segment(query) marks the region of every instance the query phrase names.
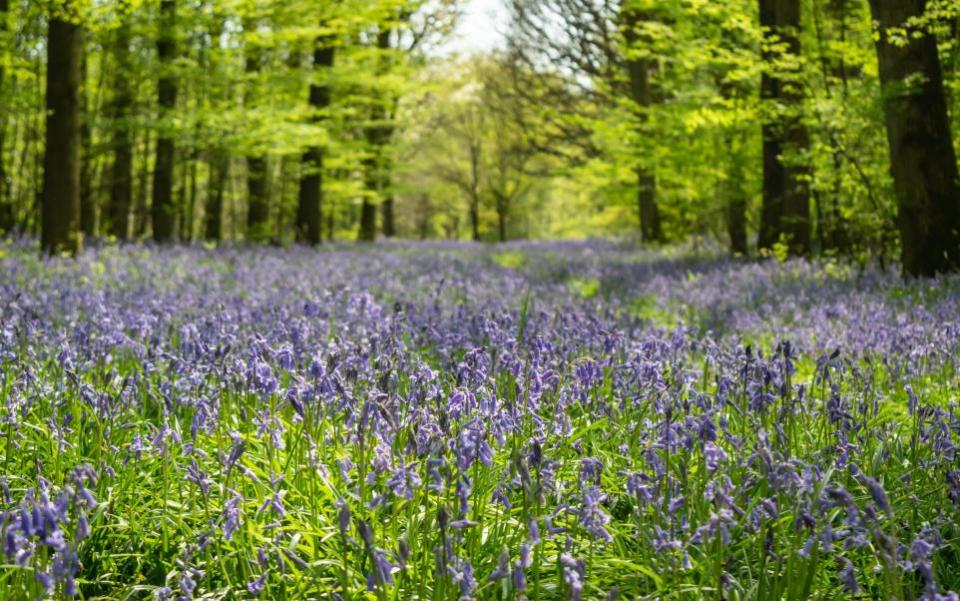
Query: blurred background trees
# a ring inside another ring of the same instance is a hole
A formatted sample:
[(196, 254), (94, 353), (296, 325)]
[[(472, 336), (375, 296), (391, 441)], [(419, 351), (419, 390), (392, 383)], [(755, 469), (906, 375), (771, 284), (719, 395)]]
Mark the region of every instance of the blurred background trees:
[(0, 0), (0, 231), (35, 234), (51, 252), (76, 252), (84, 237), (156, 241), (239, 240), (276, 244), (389, 237), (487, 240), (625, 235), (653, 244), (705, 237), (723, 241), (733, 253), (816, 254), (901, 260), (910, 274), (956, 269), (960, 254), (960, 209), (955, 148), (960, 125), (960, 4), (952, 0), (504, 0), (501, 46), (466, 56), (443, 50), (467, 4), (457, 0)]

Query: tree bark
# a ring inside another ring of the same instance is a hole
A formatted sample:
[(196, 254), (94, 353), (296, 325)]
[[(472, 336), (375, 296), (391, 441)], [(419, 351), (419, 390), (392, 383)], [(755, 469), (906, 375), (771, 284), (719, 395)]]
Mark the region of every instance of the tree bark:
[[(113, 48), (116, 65), (114, 80), (114, 96), (111, 104), (113, 161), (110, 180), (110, 201), (108, 213), (108, 232), (119, 240), (127, 240), (130, 235), (129, 219), (132, 201), (133, 171), (133, 140), (130, 122), (134, 99), (133, 87), (130, 79), (132, 68), (130, 48), (131, 38), (129, 13), (125, 13), (121, 17)], [(120, 10), (130, 10), (126, 1)]]
[[(785, 235), (790, 253), (796, 256), (808, 255), (810, 248), (810, 169), (804, 156), (809, 148), (809, 135), (802, 117), (803, 95), (798, 68), (790, 73), (791, 77), (780, 84), (781, 100), (788, 109), (782, 120), (784, 150), (799, 155), (784, 164), (785, 186), (781, 219), (781, 229)], [(800, 0), (779, 0), (779, 14), (780, 36), (787, 46), (787, 54), (792, 55), (798, 64), (801, 51), (799, 35), (801, 29), (800, 10)]]
[(80, 215), (80, 178), (81, 166), (80, 135), (80, 91), (82, 32), (78, 24), (54, 16), (49, 22), (48, 39), (48, 62), (46, 84), (46, 137), (41, 208), (41, 243), (43, 250), (51, 254), (68, 253), (76, 255), (82, 249), (82, 235), (79, 229)]
[(480, 241), (479, 219), (480, 199), (480, 164), (482, 147), (480, 140), (471, 140), (469, 147), (470, 167), (469, 198), (469, 215), (472, 238), (475, 242)]
[[(637, 205), (642, 241), (647, 242), (661, 242), (663, 238), (660, 213), (656, 198), (656, 176), (649, 167), (642, 164), (636, 168), (637, 184)], [(628, 57), (626, 62), (629, 80), (631, 98), (638, 108), (638, 117), (642, 128), (648, 121), (648, 110), (654, 103), (651, 80), (651, 59), (644, 57)], [(629, 50), (635, 52), (643, 41), (639, 29), (650, 17), (636, 8), (624, 8), (621, 13), (623, 22), (623, 32)]]
[[(373, 242), (376, 238), (376, 207), (369, 197), (364, 197), (361, 207), (358, 234), (358, 240), (366, 242)], [(372, 184), (368, 181), (368, 187)]]
[[(869, 0), (872, 14), (880, 29), (876, 47), (878, 58), (892, 174), (898, 202), (898, 223), (901, 239), (901, 259), (904, 272), (910, 275), (927, 276), (960, 268), (960, 188), (956, 156), (952, 141), (937, 45), (934, 35), (909, 24), (910, 20), (923, 15), (927, 0)], [(909, 31), (902, 41), (891, 42), (890, 28), (904, 28)]]
[(175, 158), (175, 142), (172, 135), (169, 118), (175, 107), (178, 90), (172, 64), (176, 57), (176, 0), (161, 0), (160, 9), (160, 32), (157, 44), (158, 56), (163, 71), (158, 81), (158, 103), (160, 110), (161, 125), (156, 146), (156, 157), (153, 180), (152, 203), (153, 237), (157, 242), (171, 241), (175, 232), (175, 210), (173, 193)]
[[(792, 255), (808, 254), (810, 246), (809, 169), (802, 158), (798, 161), (795, 155), (785, 162), (785, 154), (802, 155), (809, 147), (809, 136), (802, 118), (803, 95), (798, 81), (799, 69), (791, 69), (786, 79), (771, 71), (777, 59), (799, 57), (801, 51), (799, 38), (800, 24), (800, 0), (760, 0), (760, 23), (764, 31), (762, 57), (766, 65), (761, 81), (761, 97), (769, 107), (776, 105), (784, 108), (775, 115), (768, 115), (762, 126), (763, 152), (763, 200), (758, 245), (762, 249), (769, 249), (783, 237)], [(772, 47), (775, 43), (786, 46), (782, 58)]]
[(92, 137), (91, 120), (92, 114), (88, 75), (88, 58), (84, 49), (84, 41), (81, 40), (81, 85), (80, 92), (81, 114), (81, 190), (80, 194), (81, 216), (81, 229), (85, 237), (93, 237), (96, 233), (96, 220), (97, 216), (96, 197), (94, 187), (95, 166), (92, 148)]
[(726, 139), (727, 152), (730, 162), (726, 189), (727, 203), (727, 225), (731, 254), (745, 256), (749, 254), (747, 239), (747, 229), (746, 220), (747, 198), (744, 183), (745, 178), (742, 163), (735, 136), (727, 132)]
[(219, 241), (223, 240), (222, 218), (224, 206), (224, 196), (227, 179), (229, 175), (229, 155), (222, 149), (211, 150), (211, 156), (209, 160), (211, 185), (207, 198), (207, 203), (205, 207), (205, 219), (204, 238), (209, 241)]
[[(251, 153), (246, 156), (247, 172), (247, 193), (248, 197), (247, 236), (249, 240), (260, 242), (266, 241), (270, 239), (269, 219), (270, 213), (267, 195), (267, 159), (260, 153)], [(248, 43), (245, 49), (245, 71), (248, 80), (245, 107), (252, 108), (255, 104), (256, 79), (262, 68), (262, 52), (260, 48), (252, 44)], [(244, 29), (249, 32), (255, 29), (256, 24), (253, 20), (245, 20)]]
[(394, 208), (394, 195), (388, 191), (384, 193), (381, 208), (382, 233), (385, 238), (390, 238), (395, 236), (396, 230)]
[[(387, 107), (392, 101), (388, 99), (381, 99), (374, 102), (371, 114), (371, 123), (365, 130), (368, 145), (369, 157), (364, 160), (366, 188), (370, 194), (364, 197), (361, 209), (358, 239), (362, 241), (374, 241), (377, 233), (376, 222), (376, 205), (383, 202), (389, 184), (388, 165), (385, 148), (392, 134), (392, 127), (389, 123)], [(391, 28), (381, 27), (377, 36), (376, 47), (379, 54), (378, 74), (382, 74), (387, 70), (386, 53), (390, 50)], [(393, 223), (388, 224), (384, 223), (383, 228), (385, 233), (388, 227), (392, 230)], [(376, 197), (376, 204), (371, 200), (371, 196)], [(390, 212), (392, 220), (392, 206)]]
[[(7, 183), (7, 176), (5, 160), (5, 137), (7, 120), (5, 113), (0, 116), (0, 233), (9, 232), (15, 226), (15, 218), (12, 201)], [(9, 4), (8, 0), (0, 0), (0, 37), (5, 39), (8, 33), (8, 16)], [(0, 61), (0, 95), (4, 92), (5, 67)]]
[(638, 210), (641, 226), (641, 237), (644, 242), (659, 242), (663, 239), (659, 208), (656, 201), (656, 179), (652, 173), (643, 168), (638, 168), (636, 172), (638, 185), (637, 197), (638, 203)]
[[(323, 165), (324, 149), (318, 145), (313, 145), (303, 154), (296, 223), (296, 238), (298, 242), (315, 245), (320, 243), (322, 239)], [(335, 55), (334, 39), (326, 35), (317, 40), (313, 58), (313, 71), (328, 70), (333, 66)], [(318, 113), (314, 117), (315, 122), (322, 118), (320, 112), (329, 107), (331, 99), (329, 83), (311, 84), (309, 94), (309, 104)], [(328, 73), (322, 73), (322, 77), (326, 79)]]
[(248, 211), (247, 226), (247, 236), (249, 240), (259, 242), (267, 241), (270, 237), (269, 220), (269, 205), (267, 197), (267, 159), (262, 156), (246, 156), (247, 172)]
[(507, 221), (508, 205), (507, 200), (504, 195), (496, 192), (494, 194), (498, 225), (498, 236), (499, 242), (503, 243), (507, 241)]

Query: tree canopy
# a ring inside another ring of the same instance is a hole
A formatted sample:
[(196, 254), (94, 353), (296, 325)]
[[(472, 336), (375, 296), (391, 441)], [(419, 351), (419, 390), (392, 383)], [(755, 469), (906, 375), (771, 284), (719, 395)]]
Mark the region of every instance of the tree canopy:
[(736, 254), (830, 254), (886, 261), (899, 256), (911, 274), (954, 269), (960, 252), (955, 148), (960, 110), (960, 6), (949, 0), (758, 0), (504, 0), (509, 19), (503, 47), (463, 57), (441, 51), (465, 8), (459, 0), (44, 0), (0, 0), (0, 230), (40, 234), (49, 251), (77, 250), (80, 238), (239, 241), (284, 243), (393, 237), (489, 240), (626, 235), (654, 244), (697, 238), (721, 240)]

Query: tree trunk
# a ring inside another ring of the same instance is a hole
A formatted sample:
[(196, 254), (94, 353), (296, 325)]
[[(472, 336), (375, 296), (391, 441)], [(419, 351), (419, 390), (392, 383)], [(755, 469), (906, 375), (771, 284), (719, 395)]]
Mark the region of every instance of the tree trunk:
[[(253, 241), (262, 242), (270, 239), (269, 220), (270, 211), (267, 195), (267, 160), (262, 154), (253, 153), (246, 156), (247, 173), (248, 214), (247, 219), (247, 238)], [(247, 76), (248, 87), (246, 91), (245, 108), (254, 108), (257, 86), (257, 78), (262, 66), (262, 50), (257, 46), (252, 44), (248, 40), (245, 50), (245, 72)], [(244, 30), (248, 32), (253, 31), (256, 27), (256, 22), (252, 20), (244, 20)]]
[[(760, 23), (764, 31), (762, 57), (766, 67), (761, 78), (761, 97), (770, 109), (775, 105), (783, 108), (774, 115), (767, 115), (762, 126), (763, 152), (763, 200), (758, 245), (762, 249), (769, 249), (784, 236), (791, 254), (800, 255), (808, 253), (810, 247), (809, 168), (805, 165), (803, 155), (809, 147), (809, 137), (802, 119), (803, 96), (799, 76), (799, 69), (791, 70), (786, 79), (771, 71), (780, 55), (772, 46), (779, 45), (785, 46), (784, 55), (800, 56), (800, 0), (759, 0)], [(788, 161), (784, 160), (787, 153), (792, 155)]]
[(364, 197), (361, 207), (358, 236), (358, 240), (366, 242), (373, 242), (376, 237), (376, 207), (368, 197)]
[(196, 202), (198, 195), (198, 161), (197, 151), (193, 150), (189, 164), (188, 173), (188, 191), (184, 222), (181, 228), (182, 232), (182, 239), (186, 241), (193, 241), (195, 236), (195, 226)]
[[(296, 238), (298, 242), (316, 245), (322, 241), (322, 209), (323, 193), (322, 186), (324, 149), (319, 146), (311, 146), (303, 155), (303, 166), (301, 174), (296, 224)], [(329, 36), (323, 36), (317, 40), (313, 58), (314, 71), (327, 70), (334, 65), (335, 49)], [(321, 84), (311, 84), (309, 94), (309, 104), (317, 113), (314, 117), (315, 121), (323, 118), (320, 112), (329, 107), (331, 98), (329, 85), (326, 81)], [(322, 76), (325, 80), (328, 74), (324, 72)]]
[(469, 213), (471, 232), (473, 241), (480, 241), (479, 219), (480, 199), (480, 169), (481, 151), (482, 149), (480, 140), (472, 140), (470, 144), (470, 162), (471, 176), (469, 187)]
[(248, 211), (247, 224), (247, 236), (249, 240), (259, 242), (267, 241), (270, 237), (269, 220), (269, 205), (267, 197), (267, 159), (262, 156), (246, 156), (247, 172)]
[(637, 194), (638, 206), (638, 211), (641, 227), (641, 237), (644, 242), (658, 242), (663, 240), (659, 210), (656, 200), (656, 180), (654, 175), (643, 168), (638, 168), (636, 173), (638, 184)]
[(506, 225), (507, 221), (507, 204), (505, 199), (501, 194), (495, 193), (497, 218), (498, 222), (498, 236), (499, 242), (503, 243), (507, 241), (507, 229)]
[(50, 18), (48, 34), (48, 61), (46, 85), (46, 138), (41, 209), (41, 243), (44, 250), (51, 254), (65, 252), (76, 254), (82, 249), (82, 235), (79, 230), (80, 212), (80, 89), (82, 34), (79, 25), (57, 18)]
[[(661, 242), (663, 238), (659, 208), (656, 199), (656, 178), (653, 170), (642, 164), (636, 168), (637, 186), (638, 217), (641, 231), (641, 237), (644, 242)], [(651, 80), (651, 60), (647, 58), (638, 58), (634, 57), (627, 60), (627, 67), (631, 99), (638, 108), (638, 118), (642, 131), (649, 120), (648, 111), (654, 103)], [(643, 42), (640, 30), (644, 21), (650, 20), (650, 16), (635, 8), (625, 8), (621, 13), (623, 32), (629, 49), (634, 50)]]
[[(373, 241), (376, 237), (376, 205), (383, 202), (389, 184), (388, 165), (385, 148), (392, 134), (392, 127), (389, 122), (387, 106), (393, 102), (389, 98), (375, 101), (371, 113), (371, 123), (365, 130), (368, 146), (369, 157), (364, 162), (366, 187), (370, 194), (364, 197), (361, 209), (358, 239), (362, 241)], [(383, 75), (387, 69), (387, 53), (390, 49), (391, 29), (381, 26), (377, 36), (376, 47), (379, 54), (378, 74)], [(388, 225), (385, 222), (383, 226), (385, 232)], [(376, 197), (376, 204), (370, 197)], [(388, 226), (393, 228), (393, 222)]]
[[(116, 65), (114, 80), (114, 95), (111, 108), (113, 161), (110, 182), (110, 201), (108, 213), (108, 230), (111, 235), (121, 240), (126, 240), (130, 237), (129, 217), (131, 208), (133, 179), (133, 142), (130, 124), (134, 99), (134, 94), (130, 78), (132, 67), (130, 48), (130, 14), (123, 14), (116, 35), (114, 50)], [(129, 8), (125, 2), (123, 10)]]
[[(791, 255), (802, 256), (810, 252), (810, 169), (805, 155), (809, 148), (809, 135), (802, 116), (803, 98), (801, 76), (798, 69), (790, 73), (791, 77), (781, 82), (780, 97), (787, 111), (782, 120), (784, 150), (798, 156), (784, 163), (785, 186), (781, 219), (781, 228), (786, 238)], [(778, 16), (780, 37), (787, 46), (787, 54), (793, 55), (798, 65), (801, 52), (799, 36), (801, 28), (800, 13), (800, 0), (779, 0)]]
[(737, 140), (733, 134), (727, 133), (726, 138), (726, 147), (730, 162), (726, 189), (727, 203), (727, 225), (731, 254), (745, 256), (749, 254), (747, 239), (747, 229), (746, 220), (747, 198), (744, 183), (745, 178), (743, 171), (742, 160), (737, 145)]
[(394, 197), (392, 193), (388, 191), (383, 198), (381, 207), (382, 229), (383, 236), (387, 238), (395, 237), (396, 232), (395, 226), (394, 203)]
[[(960, 194), (956, 156), (952, 141), (936, 40), (931, 33), (917, 29), (907, 22), (924, 14), (927, 0), (870, 0), (871, 13), (881, 29), (876, 43), (892, 172), (898, 203), (898, 220), (902, 249), (901, 259), (905, 273), (912, 275), (931, 275), (960, 268)], [(887, 32), (892, 28), (905, 28), (910, 32), (893, 43)]]
[[(7, 120), (5, 111), (0, 117), (0, 233), (7, 233), (14, 227), (15, 221), (12, 200), (7, 182), (7, 174), (5, 164), (5, 137)], [(8, 30), (7, 26), (9, 5), (8, 0), (0, 0), (0, 36), (6, 37)], [(5, 76), (4, 65), (0, 61), (0, 94), (4, 93), (4, 83)]]
[(175, 143), (172, 135), (170, 118), (176, 104), (178, 88), (172, 64), (176, 57), (176, 0), (160, 0), (160, 31), (157, 46), (162, 73), (158, 81), (158, 104), (160, 108), (161, 124), (156, 146), (156, 158), (153, 181), (152, 203), (153, 238), (159, 242), (171, 241), (175, 232), (175, 210), (173, 193), (175, 157)]
[(222, 218), (224, 206), (224, 196), (227, 179), (229, 175), (229, 156), (223, 149), (211, 150), (211, 158), (209, 159), (211, 184), (205, 209), (205, 219), (204, 238), (209, 241), (223, 241), (223, 233)]
[(87, 55), (83, 48), (85, 42), (81, 41), (81, 87), (80, 91), (81, 113), (81, 190), (80, 194), (81, 216), (81, 229), (86, 237), (93, 237), (96, 233), (96, 198), (94, 186), (95, 164), (92, 149), (92, 137), (91, 120), (93, 113), (90, 104)]
[(137, 191), (134, 197), (134, 204), (131, 221), (132, 237), (138, 239), (143, 238), (146, 234), (149, 223), (149, 207), (147, 203), (148, 193), (152, 184), (152, 178), (151, 163), (149, 159), (151, 144), (151, 129), (144, 129), (142, 135), (142, 142), (140, 146), (140, 168), (137, 174)]

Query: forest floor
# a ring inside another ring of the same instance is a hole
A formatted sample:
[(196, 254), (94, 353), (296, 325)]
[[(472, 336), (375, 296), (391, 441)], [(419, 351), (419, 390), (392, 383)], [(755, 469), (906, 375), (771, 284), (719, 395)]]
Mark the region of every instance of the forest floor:
[(44, 259), (22, 244), (4, 245), (0, 259), (0, 459), (3, 463), (0, 597), (359, 599), (801, 599), (858, 593), (865, 598), (936, 599), (960, 587), (960, 470), (957, 466), (960, 323), (960, 279), (905, 281), (893, 274), (836, 263), (731, 260), (672, 251), (651, 252), (609, 242), (551, 242), (485, 246), (464, 243), (380, 244), (370, 247), (279, 248), (111, 247), (89, 250), (77, 260)]

